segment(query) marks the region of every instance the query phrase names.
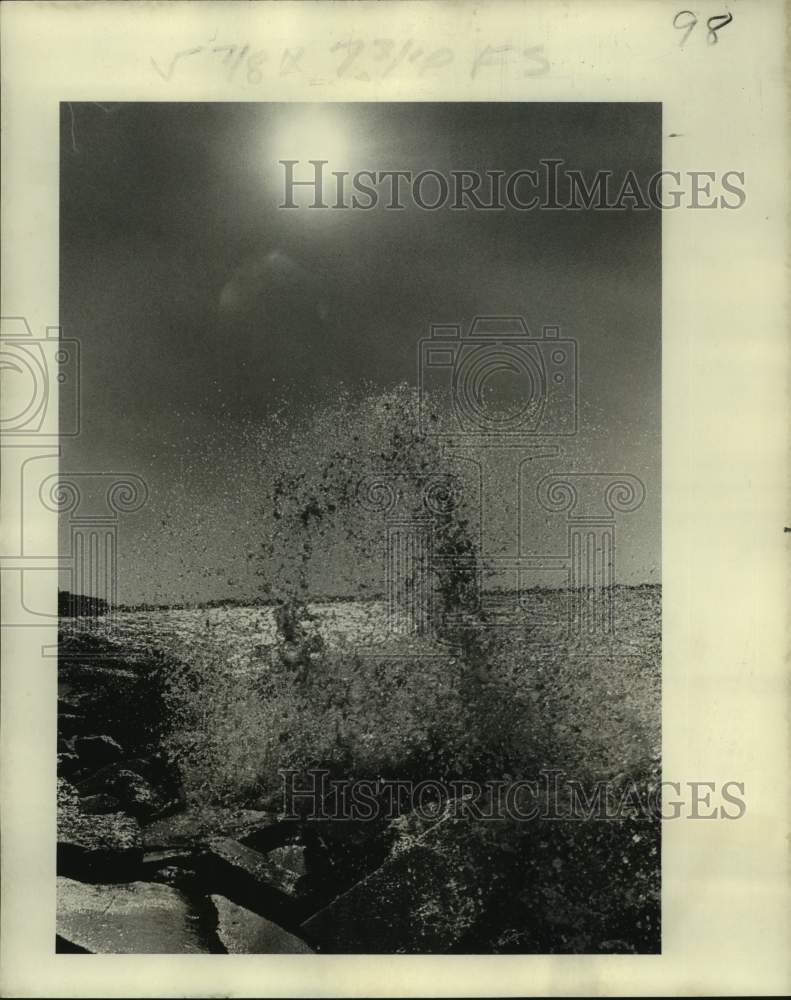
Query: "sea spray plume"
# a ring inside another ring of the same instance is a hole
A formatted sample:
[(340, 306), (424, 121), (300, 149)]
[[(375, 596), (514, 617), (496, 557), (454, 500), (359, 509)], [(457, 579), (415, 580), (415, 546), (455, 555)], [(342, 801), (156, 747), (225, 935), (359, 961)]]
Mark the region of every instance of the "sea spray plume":
[[(189, 797), (206, 801), (253, 805), (278, 792), (278, 769), (329, 768), (334, 775), (487, 778), (500, 775), (529, 776), (539, 766), (560, 764), (575, 776), (592, 767), (597, 777), (642, 761), (655, 742), (655, 656), (598, 658), (589, 665), (572, 642), (559, 638), (537, 648), (527, 642), (527, 628), (493, 629), (471, 621), (452, 630), (434, 623), (445, 642), (437, 656), (437, 645), (388, 635), (380, 595), (386, 534), (384, 518), (359, 503), (359, 483), (372, 475), (399, 480), (402, 490), (425, 474), (462, 474), (434, 437), (419, 434), (415, 390), (403, 385), (386, 391), (340, 392), (335, 403), (314, 407), (301, 421), (291, 420), (287, 408), (255, 434), (255, 484), (243, 494), (257, 505), (245, 521), (261, 545), (256, 559), (263, 598), (274, 605), (277, 637), (261, 639), (260, 654), (244, 665), (233, 662), (233, 639), (218, 643), (199, 633), (185, 665), (190, 684), (171, 677), (174, 725), (171, 740), (183, 767)], [(442, 607), (465, 607), (469, 594), (461, 567), (477, 556), (479, 539), (470, 526), (478, 496), (465, 492), (458, 504), (434, 497), (434, 552), (453, 556), (437, 585)], [(262, 623), (272, 612), (259, 608)]]
[[(380, 595), (384, 552), (384, 521), (381, 511), (360, 502), (360, 485), (368, 479), (391, 485), (408, 515), (429, 514), (435, 554), (465, 560), (462, 569), (447, 558), (439, 560), (435, 583), (443, 612), (469, 600), (477, 549), (464, 506), (445, 483), (458, 479), (458, 471), (436, 436), (427, 436), (420, 428), (417, 390), (405, 383), (388, 390), (371, 391), (355, 396), (343, 389), (333, 403), (314, 407), (305, 418), (288, 426), (282, 414), (271, 420), (261, 438), (267, 518), (273, 528), (262, 544), (260, 570), (264, 594), (277, 605), (277, 619), (289, 663), (305, 666), (305, 657), (297, 647), (310, 646), (307, 655), (318, 653), (316, 635), (310, 628), (309, 601), (321, 596), (373, 599)], [(425, 491), (423, 486), (430, 477), (440, 485)]]

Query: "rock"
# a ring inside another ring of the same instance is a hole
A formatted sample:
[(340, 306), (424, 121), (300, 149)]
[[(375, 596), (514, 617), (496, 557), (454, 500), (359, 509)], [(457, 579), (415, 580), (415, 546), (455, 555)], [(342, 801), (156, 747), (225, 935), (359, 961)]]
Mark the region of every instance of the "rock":
[(305, 942), (276, 924), (234, 903), (220, 895), (211, 895), (211, 900), (217, 912), (217, 935), (229, 954), (311, 954), (312, 951)]
[(137, 882), (122, 884), (88, 885), (68, 878), (58, 877), (57, 882), (57, 933), (64, 942), (92, 953), (127, 954), (159, 953), (164, 954), (207, 953), (211, 950), (204, 942), (198, 915), (193, 912), (186, 899), (178, 890), (160, 884)]
[(145, 869), (149, 867), (153, 870), (165, 865), (182, 864), (190, 865), (194, 863), (196, 854), (193, 850), (181, 848), (171, 848), (163, 850), (146, 852), (143, 857), (142, 864)]
[(101, 815), (86, 815), (77, 812), (59, 817), (57, 851), (57, 869), (59, 873), (86, 878), (101, 879), (132, 874), (142, 855), (142, 848), (139, 825), (135, 820), (120, 812)]
[(124, 768), (124, 762), (116, 761), (98, 769), (82, 765), (73, 780), (81, 795), (104, 794), (110, 794), (113, 782), (119, 771)]
[(181, 889), (188, 890), (194, 887), (197, 882), (198, 878), (197, 872), (190, 868), (179, 865), (163, 865), (156, 870), (151, 877), (153, 881)]
[(143, 853), (140, 827), (136, 820), (120, 812), (103, 815), (85, 815), (80, 808), (80, 801), (75, 789), (62, 779), (58, 779), (57, 869), (59, 874), (91, 879), (119, 878), (134, 873)]
[(487, 906), (494, 897), (507, 898), (517, 856), (513, 841), (518, 835), (507, 822), (472, 818), (449, 811), (417, 837), (402, 839), (383, 865), (304, 922), (302, 928), (307, 940), (326, 953), (447, 953), (486, 918)]
[(281, 847), (273, 849), (267, 852), (267, 858), (280, 868), (291, 873), (298, 878), (305, 875), (306, 871), (305, 856), (305, 852), (303, 847), (299, 845), (286, 845)]
[(101, 791), (106, 791), (122, 771), (131, 771), (153, 784), (157, 783), (156, 768), (152, 768), (148, 758), (136, 757), (127, 757), (122, 760), (118, 759), (90, 772), (80, 779), (79, 783), (80, 789), (87, 793), (95, 793)]
[(110, 813), (115, 813), (121, 811), (121, 803), (114, 797), (103, 793), (99, 793), (94, 795), (81, 796), (79, 800), (79, 807), (83, 813), (91, 815), (98, 815)]
[(188, 890), (192, 895), (206, 892), (198, 872), (203, 856), (202, 852), (191, 849), (174, 848), (162, 851), (149, 852), (144, 855), (140, 870), (142, 878), (148, 881), (160, 882)]
[(84, 717), (75, 713), (68, 712), (58, 714), (57, 727), (59, 737), (68, 740), (84, 732), (85, 722)]
[(61, 684), (59, 683), (57, 706), (57, 711), (58, 715), (72, 713), (80, 713), (81, 708), (82, 698), (79, 694), (73, 693)]
[(116, 774), (110, 786), (112, 794), (120, 800), (125, 811), (137, 818), (143, 820), (155, 815), (162, 807), (164, 803), (146, 780), (135, 772), (127, 769), (121, 769)]
[(75, 774), (79, 767), (79, 759), (76, 754), (69, 752), (59, 752), (57, 756), (57, 773), (59, 777), (68, 778)]
[(358, 882), (382, 865), (387, 857), (386, 830), (380, 821), (335, 820), (309, 820), (302, 825), (301, 836), (305, 845), (304, 857), (311, 882), (315, 890), (327, 901)]
[[(209, 853), (234, 868), (243, 871), (258, 882), (267, 884), (290, 896), (294, 895), (294, 888), (297, 881), (304, 872), (304, 866), (299, 871), (299, 863), (295, 860), (293, 864), (281, 863), (291, 858), (290, 848), (282, 848), (263, 854), (229, 838), (215, 838), (210, 841), (208, 847)], [(295, 852), (301, 849), (293, 848)]]
[(59, 935), (56, 934), (55, 945), (55, 950), (56, 954), (91, 954), (88, 950), (80, 947), (69, 942), (64, 939)]
[(202, 860), (200, 868), (201, 877), (209, 886), (219, 888), (234, 900), (261, 915), (278, 917), (290, 925), (298, 923), (299, 918), (296, 887), (300, 877), (297, 873), (281, 866), (267, 856), (229, 838), (215, 838), (208, 842), (206, 853)]
[(74, 749), (80, 759), (81, 767), (85, 769), (97, 770), (120, 759), (123, 755), (123, 748), (111, 737), (103, 735), (97, 736), (78, 737), (74, 742)]
[(164, 698), (165, 678), (170, 666), (164, 657), (153, 652), (132, 649), (128, 643), (122, 646), (108, 641), (106, 637), (67, 636), (59, 636), (58, 686), (60, 699), (76, 707), (90, 719), (93, 732), (107, 734), (116, 740), (131, 754), (146, 753), (156, 745), (166, 721), (167, 711)]
[(146, 758), (131, 758), (109, 764), (97, 770), (82, 771), (76, 776), (78, 789), (82, 795), (106, 794), (111, 795), (119, 800), (123, 809), (140, 820), (147, 821), (179, 807), (179, 802), (171, 796), (175, 787), (171, 775), (162, 773), (161, 765)]
[(145, 827), (143, 833), (144, 845), (150, 850), (201, 843), (215, 836), (229, 836), (238, 839), (252, 835), (260, 836), (266, 833), (275, 840), (287, 836), (273, 813), (249, 810), (233, 810), (214, 807), (196, 807), (158, 819)]

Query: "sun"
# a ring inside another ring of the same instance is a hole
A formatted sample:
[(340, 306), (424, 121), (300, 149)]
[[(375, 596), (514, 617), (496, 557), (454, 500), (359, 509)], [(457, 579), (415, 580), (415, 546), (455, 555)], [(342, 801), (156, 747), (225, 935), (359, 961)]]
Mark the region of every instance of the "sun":
[[(353, 173), (356, 168), (351, 162), (355, 152), (348, 120), (342, 109), (331, 104), (316, 105), (283, 105), (278, 109), (264, 144), (268, 184), (282, 202), (286, 168), (283, 161), (291, 161), (292, 178), (301, 182), (314, 180), (316, 170), (310, 161), (323, 161), (322, 171), (324, 196), (331, 200), (336, 186), (331, 172)], [(313, 204), (314, 194), (312, 187), (297, 183), (294, 188), (293, 197), (295, 207), (305, 207)], [(361, 152), (358, 147), (356, 151), (358, 160)]]
[(324, 104), (285, 110), (276, 125), (269, 147), (269, 154), (275, 163), (284, 160), (297, 160), (307, 165), (309, 160), (327, 160), (326, 170), (349, 170), (350, 145), (347, 127), (339, 111), (331, 105)]

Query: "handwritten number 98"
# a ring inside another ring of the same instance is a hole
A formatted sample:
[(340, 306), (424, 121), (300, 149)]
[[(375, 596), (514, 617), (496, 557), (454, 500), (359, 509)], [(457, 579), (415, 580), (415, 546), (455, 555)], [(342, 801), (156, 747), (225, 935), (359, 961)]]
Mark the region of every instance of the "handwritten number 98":
[[(692, 11), (682, 10), (677, 13), (673, 20), (673, 26), (684, 33), (678, 45), (683, 46), (698, 23), (698, 18)], [(717, 33), (734, 19), (731, 13), (709, 17), (706, 22), (707, 30), (707, 44), (712, 45), (719, 41)]]

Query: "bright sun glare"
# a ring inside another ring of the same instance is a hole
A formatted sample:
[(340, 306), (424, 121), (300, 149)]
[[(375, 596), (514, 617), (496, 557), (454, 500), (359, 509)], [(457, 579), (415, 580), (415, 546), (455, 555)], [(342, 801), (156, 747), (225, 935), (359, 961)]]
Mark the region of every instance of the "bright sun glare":
[(275, 162), (286, 159), (300, 161), (305, 164), (312, 159), (327, 160), (326, 170), (349, 170), (349, 147), (348, 134), (339, 116), (332, 107), (310, 107), (299, 114), (291, 113), (284, 117), (276, 128), (270, 151)]

